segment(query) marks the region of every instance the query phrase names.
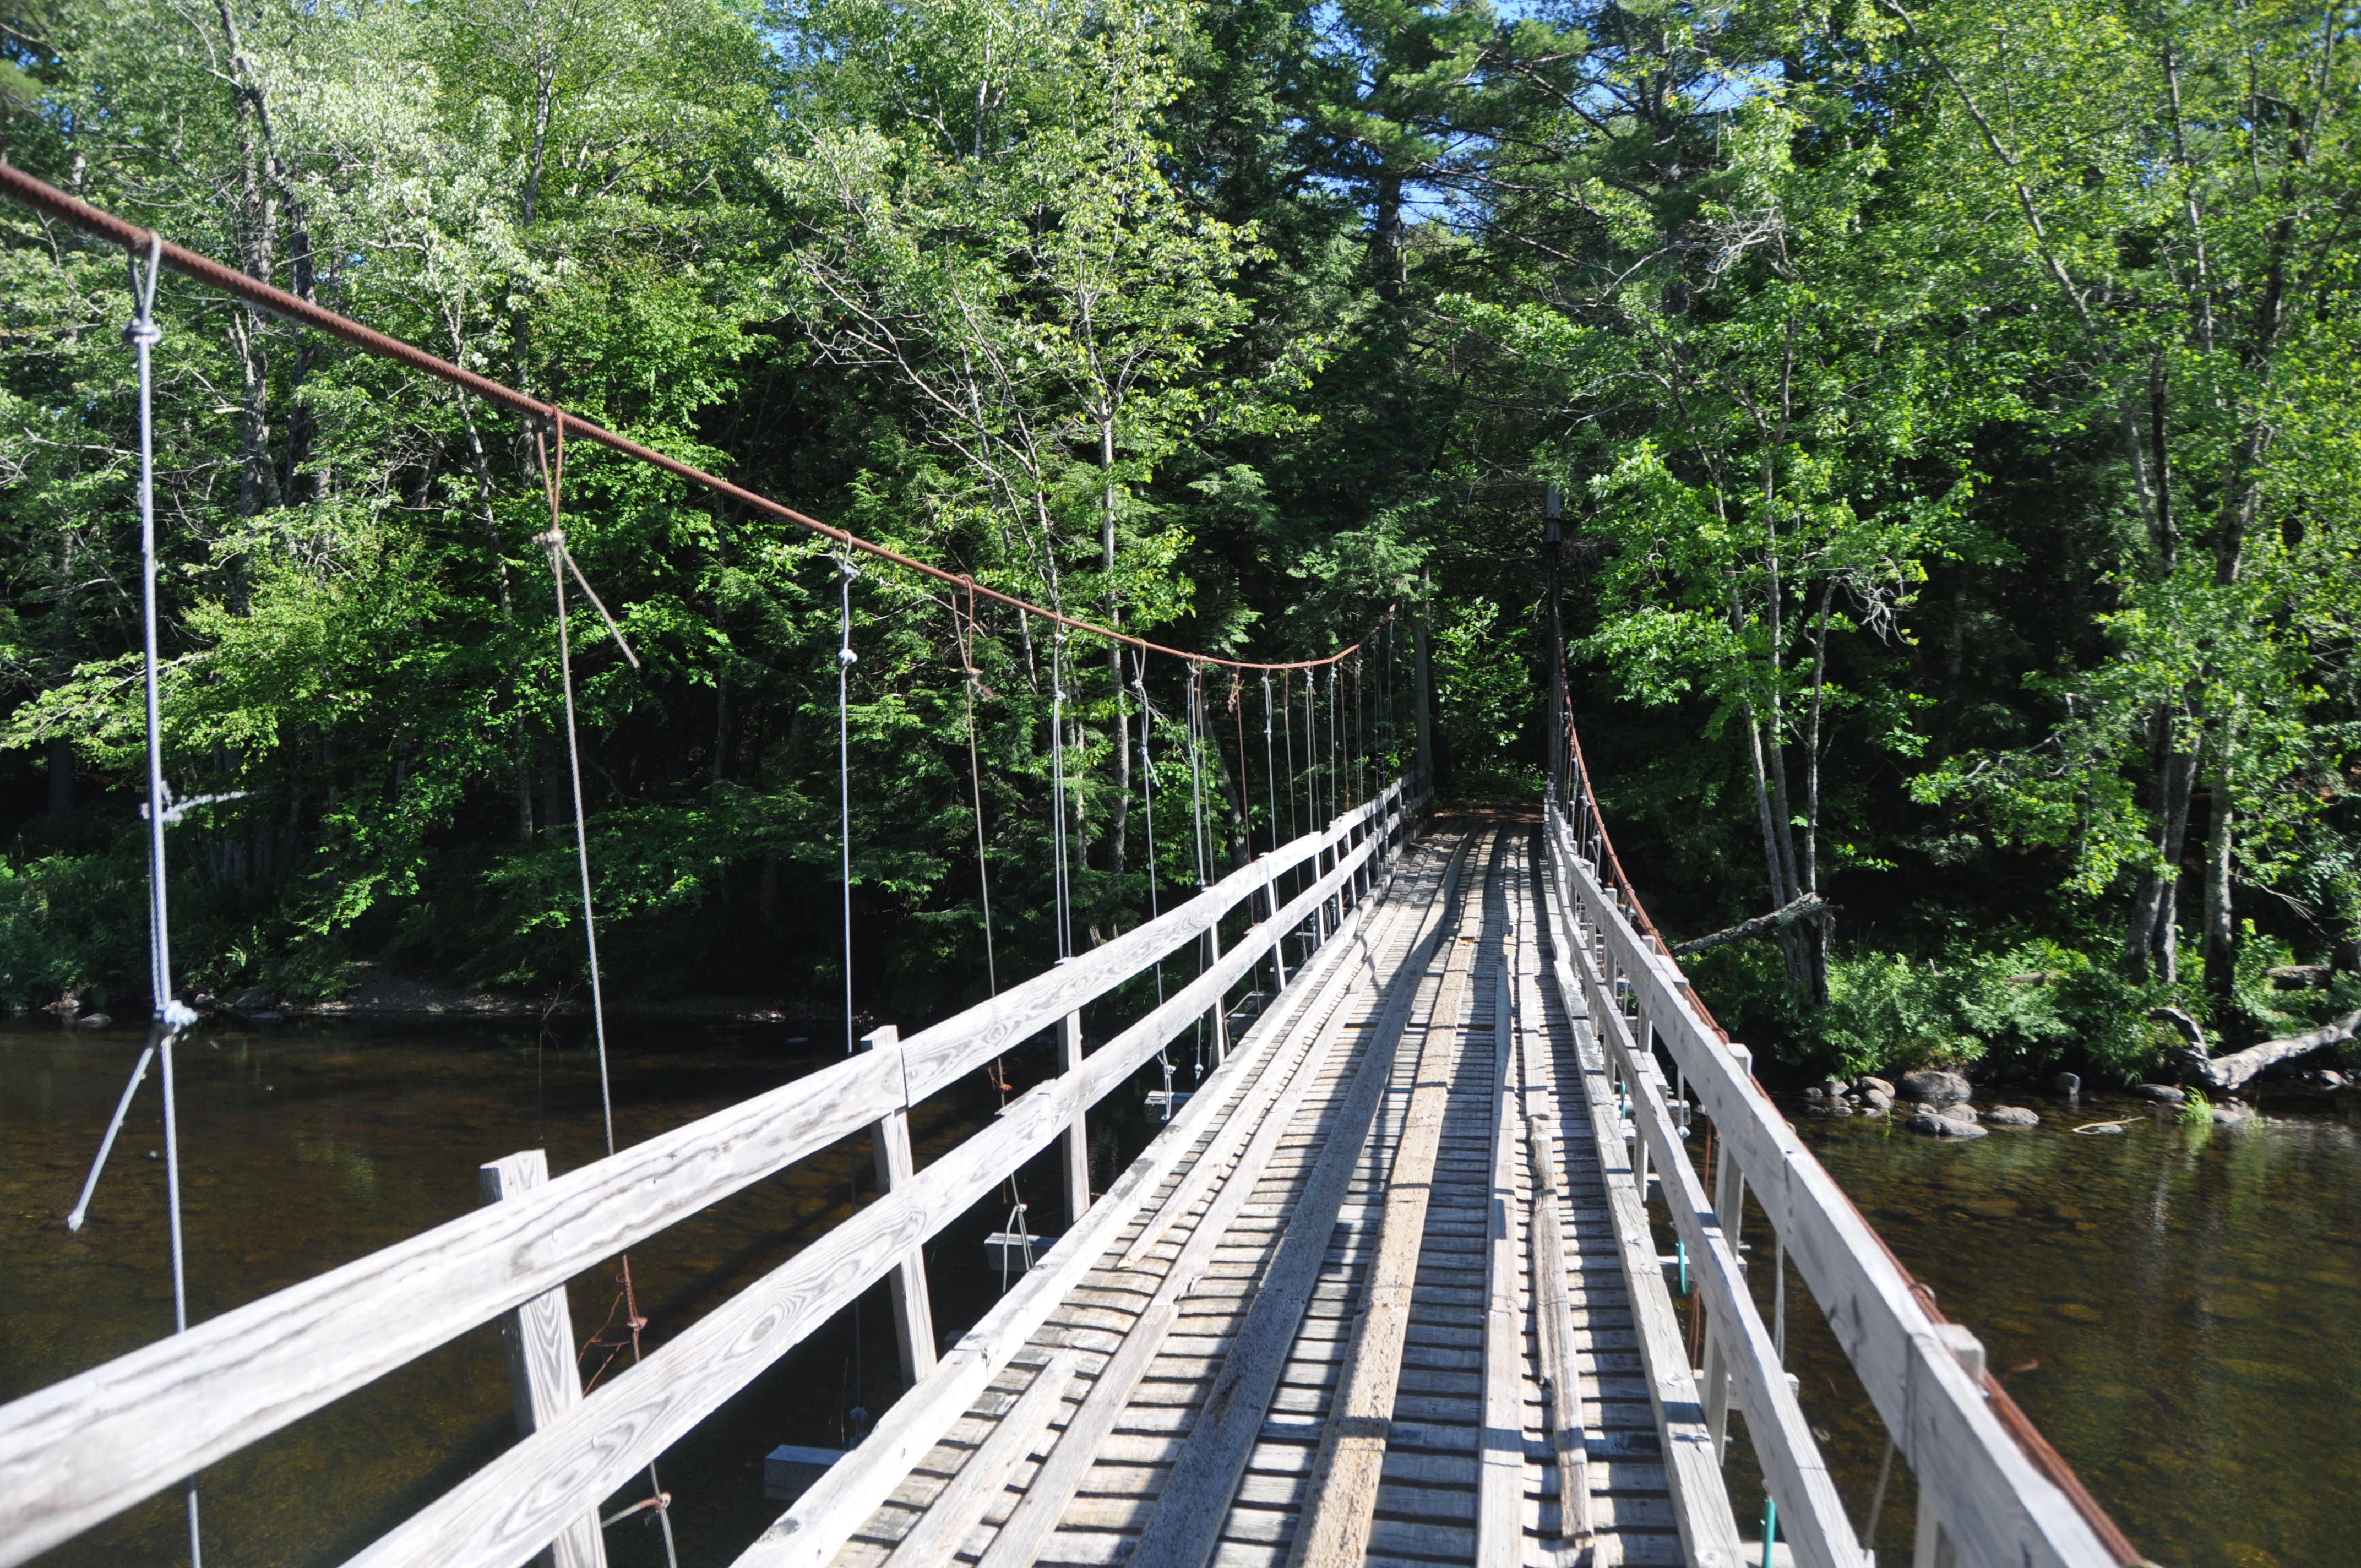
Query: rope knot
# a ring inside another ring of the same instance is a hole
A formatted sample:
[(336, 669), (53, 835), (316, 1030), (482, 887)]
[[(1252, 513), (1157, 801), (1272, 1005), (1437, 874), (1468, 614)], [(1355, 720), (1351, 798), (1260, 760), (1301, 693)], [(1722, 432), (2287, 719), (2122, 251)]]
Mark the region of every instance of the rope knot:
[(151, 320), (135, 320), (126, 323), (122, 330), (122, 340), (127, 344), (143, 346), (152, 347), (162, 342), (163, 331)]

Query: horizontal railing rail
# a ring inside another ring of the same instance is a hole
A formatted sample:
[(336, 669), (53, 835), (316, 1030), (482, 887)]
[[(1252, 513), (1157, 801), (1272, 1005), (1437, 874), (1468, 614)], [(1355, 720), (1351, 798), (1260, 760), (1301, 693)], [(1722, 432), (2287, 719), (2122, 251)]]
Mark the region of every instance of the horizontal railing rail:
[[(1716, 1025), (1640, 912), (1588, 799), (1577, 795), (1581, 831), (1551, 802), (1544, 829), (1562, 910), (1559, 938), (1587, 970), (1584, 985), (1601, 1035), (1632, 1088), (1635, 1126), (1658, 1164), (1665, 1203), (1699, 1273), (1712, 1333), (1744, 1409), (1780, 1519), (1804, 1527), (1789, 1534), (1792, 1548), (1805, 1563), (1850, 1568), (1863, 1554), (1746, 1290), (1729, 1236), (1750, 1189), (1919, 1484), (1922, 1531), (1938, 1528), (1966, 1568), (2109, 1568), (2138, 1558), (2051, 1454), (2023, 1442), (1993, 1406), (1998, 1398), (1967, 1335), (1933, 1316), (1905, 1272), (1751, 1075), (1751, 1058)], [(1653, 1050), (1663, 1047), (1718, 1132), (1726, 1166), (1710, 1203), (1680, 1144)]]
[[(1264, 915), (1178, 992), (1062, 1072), (1011, 1102), (989, 1125), (883, 1194), (647, 1357), (566, 1409), (353, 1561), (506, 1568), (527, 1560), (712, 1409), (1076, 1124), (1332, 901), (1349, 901), (1426, 798), (1400, 781), (1319, 829), (1270, 850), (1157, 919), (902, 1042), (884, 1036), (877, 1047), (0, 1407), (0, 1568), (24, 1562), (479, 1325), (560, 1287), (573, 1275), (811, 1155), (900, 1114), (999, 1053), (1039, 1035), (1210, 932), (1239, 904), (1261, 895)], [(1277, 884), (1301, 872), (1314, 877), (1281, 907)]]

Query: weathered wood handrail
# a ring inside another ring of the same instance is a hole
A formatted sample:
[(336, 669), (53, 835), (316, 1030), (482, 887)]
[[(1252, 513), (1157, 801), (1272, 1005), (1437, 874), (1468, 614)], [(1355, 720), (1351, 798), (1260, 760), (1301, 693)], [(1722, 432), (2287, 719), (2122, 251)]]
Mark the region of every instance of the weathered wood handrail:
[(1859, 1568), (1862, 1552), (1765, 1326), (1746, 1287), (1741, 1262), (1684, 1151), (1660, 1070), (1653, 1056), (1640, 1048), (1591, 945), (1554, 887), (1547, 902), (1558, 935), (1552, 966), (1564, 997), (1582, 999), (1608, 1060), (1626, 1090), (1631, 1119), (1659, 1176), (1661, 1195), (1686, 1249), (1689, 1265), (1735, 1385), (1771, 1492), (1779, 1502), (1783, 1537), (1806, 1568)]
[[(1561, 928), (1562, 939), (1577, 949), (1595, 938), (1602, 944), (1600, 1017), (1618, 1015), (1613, 981), (1629, 981), (1641, 1027), (1669, 1052), (1758, 1201), (1921, 1486), (1922, 1510), (1931, 1509), (1967, 1568), (2110, 1568), (2125, 1560), (2012, 1437), (1901, 1270), (1861, 1215), (1769, 1100), (1697, 1004), (1675, 963), (1639, 931), (1578, 849), (1569, 825), (1552, 803), (1545, 828), (1554, 879), (1578, 930)], [(1762, 1354), (1749, 1329), (1733, 1255), (1708, 1253), (1708, 1304), (1741, 1380), (1749, 1417), (1782, 1518), (1842, 1521), (1814, 1470), (1817, 1454), (1781, 1453), (1784, 1377), (1747, 1379), (1743, 1369)], [(1666, 1174), (1665, 1194), (1684, 1234), (1705, 1241), (1711, 1214), (1665, 1116), (1647, 1113), (1646, 1074), (1634, 1068), (1642, 1127)], [(1649, 1053), (1624, 1042), (1634, 1064)], [(1850, 1545), (1850, 1528), (1827, 1541)]]
[(711, 1204), (924, 1100), (998, 1053), (1022, 1043), (1214, 928), (1236, 904), (1334, 850), (1330, 869), (1171, 998), (1070, 1069), (1016, 1100), (990, 1125), (875, 1201), (647, 1358), (533, 1433), (477, 1476), (362, 1553), (357, 1563), (520, 1563), (752, 1376), (997, 1185), (1202, 1014), (1378, 852), (1422, 802), (1400, 782), (1318, 830), (1267, 853), (1158, 919), (933, 1027), (872, 1049), (0, 1407), (0, 1568), (23, 1562)]

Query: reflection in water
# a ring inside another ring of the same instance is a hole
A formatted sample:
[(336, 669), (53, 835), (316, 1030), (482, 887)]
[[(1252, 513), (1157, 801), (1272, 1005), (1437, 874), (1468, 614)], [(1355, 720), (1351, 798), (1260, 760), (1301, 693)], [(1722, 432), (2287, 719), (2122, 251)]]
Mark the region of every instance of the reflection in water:
[[(344, 1026), (225, 1034), (183, 1044), (179, 1072), (192, 1320), (200, 1321), (412, 1235), (476, 1207), (479, 1163), (523, 1148), (544, 1147), (556, 1175), (595, 1159), (602, 1149), (595, 1058), (579, 1038), (485, 1026)], [(0, 1313), (0, 1399), (13, 1398), (131, 1350), (170, 1331), (159, 1110), (151, 1073), (79, 1235), (62, 1226), (141, 1039), (22, 1026), (0, 1035), (0, 1274), (9, 1282), (9, 1310)], [(511, 1445), (515, 1435), (498, 1332), (487, 1324), (203, 1474), (208, 1559), (258, 1567), (340, 1562)], [(897, 1357), (882, 1288), (865, 1301), (859, 1338), (840, 1321), (812, 1336), (675, 1448), (663, 1464), (686, 1563), (726, 1562), (777, 1515), (761, 1493), (761, 1456), (779, 1442), (842, 1447), (851, 1409), (881, 1412), (898, 1392)], [(775, 1266), (874, 1194), (865, 1136), (726, 1200), (632, 1250), (632, 1268), (652, 1350)], [(652, 1025), (610, 1031), (619, 1141), (632, 1143), (827, 1066), (841, 1053), (784, 1042), (785, 1031)], [(49, 1568), (185, 1562), (184, 1526), (176, 1492), (156, 1498), (37, 1561)], [(936, 1327), (947, 1334), (972, 1322), (999, 1293), (986, 1271), (981, 1237), (1006, 1216), (989, 1201), (928, 1245)], [(996, 1101), (979, 1080), (946, 1092), (913, 1116), (921, 1165), (973, 1129)], [(577, 1343), (607, 1323), (619, 1289), (609, 1259), (569, 1284)], [(617, 1568), (662, 1563), (660, 1539), (642, 1516), (607, 1532)], [(1039, 1213), (1054, 1213), (1056, 1181), (1046, 1165), (1022, 1177)], [(1102, 1165), (1144, 1142), (1145, 1119), (1126, 1104), (1120, 1147), (1100, 1151)], [(636, 1478), (611, 1507), (644, 1493)]]
[[(2001, 1095), (2041, 1111), (2042, 1127), (1942, 1145), (1866, 1118), (1798, 1121), (1807, 1142), (1948, 1315), (1971, 1326), (2016, 1398), (2147, 1557), (2180, 1568), (2245, 1568), (2361, 1562), (2361, 1349), (2354, 1331), (2361, 1279), (2361, 1105), (2309, 1100), (2263, 1105), (2272, 1119), (2260, 1126), (2186, 1128), (2148, 1106)], [(1791, 1314), (1791, 1360), (1811, 1422), (1822, 1431), (1857, 1529), (1865, 1517), (1884, 1434), (1816, 1313)], [(1899, 1484), (1876, 1542), (1882, 1563), (1910, 1560), (1909, 1487)], [(2073, 1124), (2128, 1115), (2126, 1136), (2075, 1136)], [(1755, 1246), (1751, 1274), (1768, 1317), (1767, 1245)]]

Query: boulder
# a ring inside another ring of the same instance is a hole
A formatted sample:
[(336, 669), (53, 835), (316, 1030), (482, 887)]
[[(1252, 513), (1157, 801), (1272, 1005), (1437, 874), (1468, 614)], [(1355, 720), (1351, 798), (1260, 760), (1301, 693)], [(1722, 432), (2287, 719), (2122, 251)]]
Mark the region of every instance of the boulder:
[(1860, 1097), (1861, 1103), (1870, 1110), (1880, 1113), (1889, 1111), (1894, 1103), (1891, 1091), (1872, 1087), (1861, 1093)]
[(1836, 1113), (1827, 1102), (1812, 1099), (1802, 1107), (1802, 1114), (1811, 1117), (1828, 1117)]
[(1804, 1098), (1808, 1102), (1819, 1102), (1828, 1098), (1827, 1091), (1822, 1087), (1815, 1085), (1807, 1088), (1804, 1091)]
[(2038, 1125), (2040, 1117), (2030, 1109), (2010, 1106), (1998, 1106), (1984, 1114), (1984, 1122), (1996, 1126), (2028, 1127)]
[(75, 1020), (75, 1025), (85, 1030), (102, 1030), (111, 1026), (113, 1021), (110, 1015), (101, 1012), (83, 1015)]
[(1965, 1102), (1971, 1098), (1971, 1089), (1966, 1078), (1958, 1072), (1939, 1069), (1927, 1069), (1905, 1074), (1901, 1081), (1901, 1092), (1915, 1102), (1928, 1103), (1938, 1107)]
[(2144, 1083), (2136, 1087), (2132, 1091), (2136, 1097), (2160, 1104), (2180, 1105), (2186, 1102), (2186, 1091), (2177, 1086), (2156, 1083)]
[(2300, 1081), (2308, 1087), (2316, 1089), (2334, 1091), (2347, 1087), (2349, 1082), (2346, 1075), (2337, 1070), (2322, 1069), (2307, 1071), (2300, 1075)]
[(1884, 1094), (1890, 1105), (1896, 1091), (1894, 1084), (1879, 1077), (1865, 1075), (1854, 1079), (1853, 1089), (1865, 1095), (1873, 1092)]
[(2058, 1092), (2070, 1097), (2079, 1093), (2081, 1081), (2078, 1074), (2067, 1072), (2058, 1074), (2052, 1080), (2052, 1088)]
[(1988, 1134), (1983, 1127), (1939, 1114), (1922, 1111), (1913, 1114), (1905, 1124), (1910, 1131), (1943, 1139), (1962, 1139), (1984, 1136)]
[(1953, 1121), (1972, 1124), (1979, 1121), (1979, 1113), (1972, 1105), (1963, 1102), (1943, 1107), (1937, 1114)]
[(2211, 1121), (2217, 1125), (2237, 1125), (2250, 1123), (2257, 1119), (2256, 1113), (2249, 1108), (2235, 1102), (2226, 1102), (2211, 1108)]

